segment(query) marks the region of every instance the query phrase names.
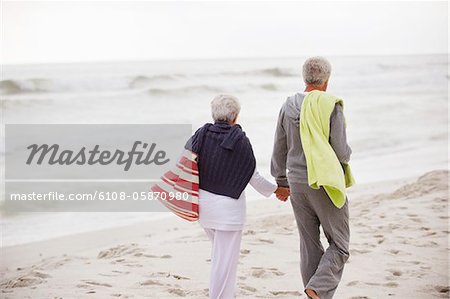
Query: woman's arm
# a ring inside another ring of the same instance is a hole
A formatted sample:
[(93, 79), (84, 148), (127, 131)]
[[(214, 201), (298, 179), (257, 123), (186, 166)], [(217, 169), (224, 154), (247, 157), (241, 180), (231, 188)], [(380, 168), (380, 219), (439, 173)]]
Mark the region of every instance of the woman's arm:
[(255, 169), (254, 173), (250, 180), (249, 184), (258, 192), (262, 195), (266, 197), (268, 197), (276, 191), (277, 187), (277, 186), (260, 175), (259, 172)]
[[(287, 199), (289, 192), (287, 188), (279, 187), (276, 185), (267, 180), (262, 176), (259, 173), (255, 168), (255, 171), (249, 183), (255, 190), (264, 196), (267, 197), (274, 193), (280, 194)], [(284, 198), (282, 199), (279, 200), (285, 200)]]

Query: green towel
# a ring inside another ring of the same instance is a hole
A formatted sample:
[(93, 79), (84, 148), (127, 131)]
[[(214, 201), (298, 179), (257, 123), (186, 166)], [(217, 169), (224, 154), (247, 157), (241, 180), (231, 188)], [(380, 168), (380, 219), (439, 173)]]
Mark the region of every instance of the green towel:
[(346, 188), (352, 186), (355, 182), (349, 165), (345, 163), (341, 164), (329, 142), (330, 128), (330, 117), (336, 104), (340, 104), (343, 108), (343, 100), (336, 97), (325, 92), (315, 90), (308, 93), (305, 97), (302, 104), (300, 115), (300, 133), (302, 145), (307, 164), (308, 184), (314, 189), (319, 189), (322, 185), (333, 203), (336, 207), (340, 208), (345, 204), (346, 198)]

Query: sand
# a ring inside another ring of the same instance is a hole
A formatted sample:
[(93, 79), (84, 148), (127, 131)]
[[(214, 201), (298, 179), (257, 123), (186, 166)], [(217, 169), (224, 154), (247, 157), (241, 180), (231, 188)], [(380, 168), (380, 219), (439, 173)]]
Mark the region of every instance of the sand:
[[(207, 298), (210, 244), (199, 225), (186, 222), (173, 216), (166, 219), (117, 228), (68, 236), (50, 240), (2, 248), (1, 277), (1, 298)], [(349, 192), (351, 232), (351, 254), (335, 298), (449, 298), (448, 270), (449, 237), (448, 214), (448, 171), (436, 170), (417, 177), (355, 186)], [(248, 219), (243, 238), (238, 275), (238, 298), (304, 298), (299, 270), (298, 234), (289, 202), (283, 203), (271, 198), (248, 203)]]

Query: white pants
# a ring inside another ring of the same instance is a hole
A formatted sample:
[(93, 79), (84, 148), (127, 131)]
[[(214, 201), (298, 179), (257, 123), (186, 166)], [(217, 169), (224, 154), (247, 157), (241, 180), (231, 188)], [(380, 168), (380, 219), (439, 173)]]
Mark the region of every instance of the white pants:
[(205, 232), (212, 243), (211, 261), (212, 265), (211, 270), (209, 290), (209, 297), (212, 299), (230, 299), (235, 298), (237, 275), (237, 268), (240, 252), (240, 247), (242, 235), (242, 231), (226, 231), (207, 228), (204, 228)]

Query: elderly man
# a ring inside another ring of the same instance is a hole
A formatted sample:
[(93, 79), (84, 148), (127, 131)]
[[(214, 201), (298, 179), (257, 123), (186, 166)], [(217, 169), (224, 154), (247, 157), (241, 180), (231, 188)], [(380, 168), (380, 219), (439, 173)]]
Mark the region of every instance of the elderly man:
[[(326, 91), (331, 71), (331, 64), (323, 57), (311, 57), (303, 64), (303, 77), (306, 87), (304, 91), (287, 98), (280, 111), (275, 137), (273, 154), (271, 164), (271, 171), (277, 182), (278, 186), (290, 187), (292, 205), (300, 236), (300, 266), (305, 292), (309, 298), (320, 299), (332, 298), (342, 277), (344, 265), (349, 257), (349, 215), (346, 197), (340, 208), (333, 204), (324, 188), (312, 189), (308, 183), (307, 157), (303, 148), (300, 130), (300, 119), (302, 103), (309, 92)], [(347, 143), (346, 136), (345, 123), (342, 106), (337, 104), (331, 107), (329, 119), (329, 137), (328, 141), (338, 160), (337, 164), (349, 162), (351, 150)], [(329, 244), (325, 252), (320, 240), (319, 226), (321, 225)], [(286, 176), (286, 169), (290, 170)]]

